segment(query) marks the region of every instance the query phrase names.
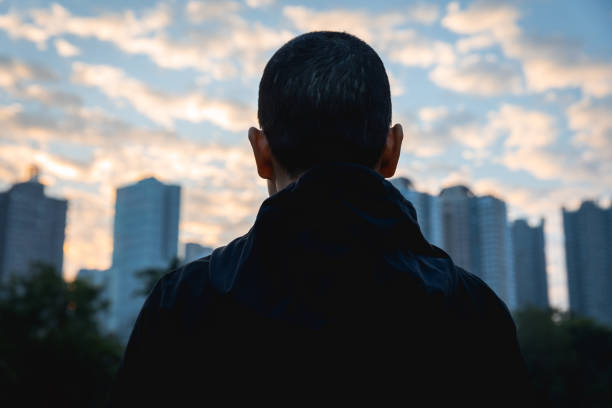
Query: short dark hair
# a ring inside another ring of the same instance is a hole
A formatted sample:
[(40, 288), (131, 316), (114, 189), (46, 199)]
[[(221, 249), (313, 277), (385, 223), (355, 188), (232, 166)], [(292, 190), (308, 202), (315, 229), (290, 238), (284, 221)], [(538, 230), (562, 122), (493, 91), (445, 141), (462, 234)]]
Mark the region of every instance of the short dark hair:
[(374, 168), (382, 153), (391, 120), (391, 102), (389, 81), (383, 64), (377, 53), (367, 44), (349, 33), (321, 31), (300, 35), (282, 46), (271, 58), (264, 69), (259, 88), (258, 117), (261, 128), (266, 136), (274, 156), (292, 177), (316, 165), (334, 161), (352, 162)]

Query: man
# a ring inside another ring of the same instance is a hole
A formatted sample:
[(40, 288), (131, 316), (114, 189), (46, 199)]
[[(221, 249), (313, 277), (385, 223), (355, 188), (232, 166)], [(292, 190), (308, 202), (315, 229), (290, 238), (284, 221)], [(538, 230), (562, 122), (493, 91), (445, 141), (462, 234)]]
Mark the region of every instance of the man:
[(162, 278), (150, 294), (138, 318), (125, 353), (112, 396), (114, 405), (196, 405), (211, 401), (297, 404), (307, 401), (343, 404), (391, 402), (437, 404), (448, 398), (473, 405), (500, 406), (515, 401), (525, 405), (526, 375), (512, 320), (504, 304), (482, 280), (454, 265), (447, 254), (427, 242), (420, 231), (414, 207), (384, 178), (393, 177), (399, 159), (403, 135), (400, 124), (391, 127), (390, 87), (383, 63), (373, 49), (352, 35), (334, 32), (312, 32), (293, 39), (276, 52), (266, 66), (259, 87), (258, 116), (261, 129), (251, 128), (248, 134), (259, 176), (267, 180), (270, 197), (261, 205), (255, 223), (247, 234)]

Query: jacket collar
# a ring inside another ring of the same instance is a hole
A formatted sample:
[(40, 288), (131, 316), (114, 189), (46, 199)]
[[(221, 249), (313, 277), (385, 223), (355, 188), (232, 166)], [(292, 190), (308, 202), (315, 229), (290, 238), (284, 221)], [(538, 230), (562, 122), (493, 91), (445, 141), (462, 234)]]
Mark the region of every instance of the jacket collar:
[(372, 252), (382, 254), (409, 253), (423, 255), (440, 256), (441, 251), (428, 243), (423, 236), (419, 227), (414, 207), (395, 187), (376, 172), (364, 166), (347, 163), (333, 163), (314, 167), (302, 175), (298, 180), (267, 199), (262, 203), (254, 224), (247, 234), (214, 251), (211, 260), (211, 270), (228, 272), (217, 275), (217, 287), (229, 288), (241, 270), (278, 262), (279, 258), (293, 263), (305, 257), (319, 257), (322, 264), (343, 257), (359, 257)]

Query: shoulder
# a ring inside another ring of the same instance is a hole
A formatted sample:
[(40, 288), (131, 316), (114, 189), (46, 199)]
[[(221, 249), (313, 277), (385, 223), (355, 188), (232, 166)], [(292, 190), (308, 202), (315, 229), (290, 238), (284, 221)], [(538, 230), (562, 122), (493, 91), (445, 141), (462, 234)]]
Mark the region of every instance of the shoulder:
[(464, 305), (464, 311), (473, 319), (476, 324), (484, 323), (488, 329), (496, 329), (508, 332), (514, 334), (515, 330), (514, 321), (508, 308), (504, 302), (493, 290), (490, 286), (477, 276), (459, 267), (456, 267), (458, 280), (457, 293), (456, 295)]
[(167, 274), (158, 281), (145, 303), (144, 307), (148, 309), (163, 313), (176, 312), (196, 305), (205, 302), (210, 286), (209, 274), (210, 266), (210, 255), (186, 264)]

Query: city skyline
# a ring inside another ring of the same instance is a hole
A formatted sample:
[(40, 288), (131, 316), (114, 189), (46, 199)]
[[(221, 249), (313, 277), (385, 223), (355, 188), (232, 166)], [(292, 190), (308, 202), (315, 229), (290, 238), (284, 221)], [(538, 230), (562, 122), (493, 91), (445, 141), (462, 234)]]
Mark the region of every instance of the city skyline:
[[(544, 308), (550, 306), (546, 267), (544, 218), (536, 225), (530, 225), (527, 219), (508, 220), (505, 202), (497, 197), (474, 195), (467, 186), (459, 185), (444, 188), (435, 196), (415, 190), (412, 182), (404, 176), (388, 180), (414, 206), (423, 235), (434, 238), (439, 242), (430, 241), (450, 254), (455, 263), (483, 279), (512, 310), (533, 307)], [(176, 258), (183, 264), (212, 253), (213, 249), (194, 242), (183, 243), (180, 257), (178, 245), (181, 186), (165, 184), (150, 176), (117, 188), (115, 208), (112, 266), (105, 270), (80, 268), (77, 277), (105, 288), (103, 297), (111, 302), (111, 310), (98, 318), (105, 329), (117, 332), (125, 339), (131, 325), (130, 313), (135, 316), (144, 298), (142, 294), (136, 295), (143, 283), (136, 273), (148, 268), (163, 270)], [(606, 324), (612, 324), (612, 305), (608, 295), (612, 289), (612, 278), (610, 274), (612, 239), (612, 205), (606, 208), (591, 200), (583, 200), (579, 209), (572, 211), (561, 207), (564, 223), (564, 238), (568, 271), (569, 310)], [(0, 252), (3, 268), (0, 272), (0, 279), (6, 275), (6, 249), (13, 253), (20, 253), (22, 269), (13, 271), (22, 274), (27, 273), (26, 262), (49, 262), (61, 271), (62, 249), (67, 201), (48, 197), (44, 193), (44, 185), (38, 182), (39, 169), (32, 166), (30, 180), (13, 185), (9, 190), (0, 193)], [(42, 242), (49, 248), (59, 248), (55, 253), (39, 249)], [(49, 236), (49, 239), (33, 239), (34, 236)], [(22, 251), (24, 242), (31, 251)], [(41, 227), (29, 228), (30, 223)], [(7, 242), (15, 245), (7, 247)]]
[(417, 190), (434, 196), (443, 188), (463, 183), (479, 196), (490, 194), (506, 201), (509, 220), (546, 218), (546, 251), (551, 304), (568, 307), (561, 207), (576, 209), (582, 199), (593, 198), (608, 206), (612, 195), (612, 45), (611, 5), (605, 2), (540, 1), (513, 3), (488, 1), (383, 2), (347, 1), (207, 1), (163, 0), (149, 3), (19, 0), (1, 0), (0, 13), (0, 190), (24, 178), (31, 163), (41, 166), (48, 195), (69, 199), (64, 266), (66, 279), (73, 279), (79, 268), (106, 269), (111, 265), (114, 189), (149, 175), (184, 187), (179, 242), (197, 242), (215, 248), (246, 232), (266, 194), (265, 181), (258, 179), (245, 133), (250, 125), (256, 125), (257, 85), (266, 60), (286, 41), (299, 33), (321, 29), (346, 30), (366, 40), (380, 55), (390, 76), (394, 121), (404, 125), (405, 140), (397, 175), (411, 178)]

